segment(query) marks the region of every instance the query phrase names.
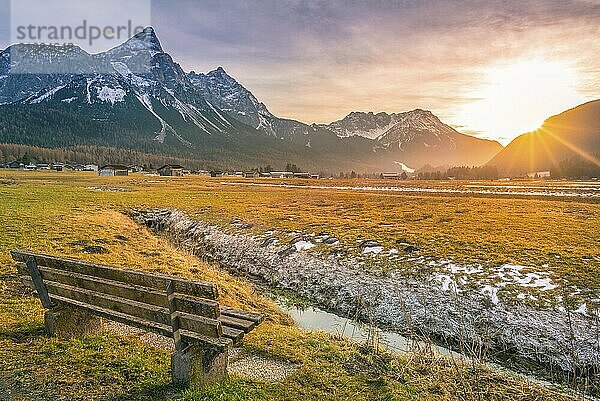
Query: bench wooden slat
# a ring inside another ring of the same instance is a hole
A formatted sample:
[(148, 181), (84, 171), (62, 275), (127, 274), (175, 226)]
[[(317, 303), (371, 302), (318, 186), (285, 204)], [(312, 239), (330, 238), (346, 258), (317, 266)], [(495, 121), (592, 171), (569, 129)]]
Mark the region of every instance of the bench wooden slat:
[[(124, 298), (157, 306), (164, 306), (168, 303), (166, 293), (162, 293), (145, 287), (129, 285), (119, 282), (102, 279), (77, 273), (63, 271), (42, 266), (39, 269), (43, 279), (93, 291), (100, 292)], [(20, 273), (25, 274), (24, 265), (20, 263), (16, 266)]]
[(249, 320), (254, 322), (259, 325), (264, 319), (264, 315), (259, 313), (245, 311), (229, 307), (221, 307), (220, 311), (221, 315), (229, 316), (245, 320)]
[(166, 287), (168, 280), (172, 280), (174, 285), (174, 291), (177, 293), (215, 300), (217, 297), (217, 288), (215, 284), (207, 282), (186, 280), (158, 273), (153, 273), (123, 269), (80, 261), (68, 258), (61, 258), (24, 251), (10, 251), (14, 260), (20, 262), (26, 262), (29, 257), (34, 257), (38, 265), (60, 270), (87, 275), (109, 280), (122, 282), (128, 284), (152, 288), (157, 290), (164, 291)]
[[(218, 320), (221, 321), (222, 329), (222, 335), (227, 338), (234, 340), (234, 345), (237, 345), (242, 340), (245, 330), (243, 330), (239, 327), (229, 325), (233, 320), (228, 320), (229, 316), (225, 315), (221, 315)], [(35, 288), (29, 276), (20, 276), (21, 281), (26, 285), (35, 290)], [(233, 311), (242, 312), (232, 308), (225, 307), (220, 310), (226, 309), (235, 310)], [(172, 333), (170, 331), (169, 334), (163, 334), (172, 337)], [(56, 298), (51, 295), (51, 299)], [(237, 315), (241, 315), (238, 312)]]
[(241, 319), (225, 315), (221, 315), (218, 319), (222, 324), (222, 325), (242, 330), (246, 333), (250, 332), (256, 325), (256, 323), (252, 321), (248, 320)]
[(220, 337), (222, 334), (222, 325), (219, 321), (215, 319), (211, 319), (199, 316), (178, 312), (179, 327), (184, 330), (195, 332), (206, 336), (213, 337)]
[(185, 330), (180, 330), (181, 336), (183, 341), (188, 344), (199, 342), (205, 345), (216, 347), (225, 352), (233, 345), (233, 340), (222, 336), (218, 338), (207, 337), (196, 333)]
[(244, 332), (245, 331), (234, 328), (226, 326), (222, 326), (222, 328), (223, 334), (222, 332), (223, 337), (231, 339), (233, 341), (233, 345), (238, 345), (242, 340), (244, 336)]
[[(63, 284), (50, 281), (44, 281), (49, 293), (61, 296), (66, 298), (122, 313), (137, 317), (149, 321), (166, 325), (171, 325), (171, 316), (168, 309), (164, 307), (150, 305), (122, 298), (93, 291), (85, 290)], [(210, 337), (218, 337), (222, 335), (221, 324), (218, 320), (201, 317), (178, 312), (179, 314), (178, 320), (182, 329)]]
[[(145, 330), (151, 331), (157, 334), (172, 338), (172, 331), (170, 325), (164, 325), (142, 319), (137, 317), (107, 309), (87, 304), (70, 299), (55, 295), (49, 295), (52, 300), (87, 311), (95, 315), (120, 323)], [(233, 344), (233, 340), (224, 337), (214, 338), (203, 336), (196, 333), (185, 330), (180, 330), (182, 339), (188, 343), (199, 342), (204, 345), (216, 348), (220, 351), (224, 352)]]
[[(119, 282), (102, 279), (77, 273), (63, 271), (46, 267), (40, 267), (40, 271), (44, 280), (57, 282), (80, 288), (103, 293), (120, 297), (157, 306), (163, 306), (167, 304), (167, 294), (144, 287), (129, 285)], [(175, 304), (178, 311), (194, 314), (216, 319), (220, 316), (219, 306), (216, 301), (176, 294)], [(17, 270), (23, 275), (27, 274), (27, 266), (23, 263), (17, 263)]]
[(177, 295), (176, 293), (175, 302), (176, 310), (181, 312), (203, 316), (215, 319), (219, 317), (220, 313), (218, 302), (210, 300), (191, 297), (183, 295)]
[(126, 299), (93, 291), (85, 290), (59, 283), (50, 281), (44, 281), (50, 295), (56, 295), (102, 308), (113, 310), (117, 312), (123, 313), (157, 323), (167, 325), (171, 325), (170, 316), (167, 308), (163, 307), (155, 306)]
[[(173, 338), (173, 334), (169, 316), (167, 310), (165, 313), (165, 319), (168, 323), (162, 324), (152, 320), (144, 319), (144, 316), (139, 316), (138, 310), (134, 309), (131, 311), (136, 314), (128, 314), (122, 310), (118, 311), (87, 302), (90, 299), (83, 301), (70, 297), (54, 294), (55, 289), (51, 282), (48, 288), (52, 288), (49, 294), (51, 300), (56, 300), (71, 305), (75, 305), (79, 307), (88, 306), (90, 310), (103, 310), (109, 312), (114, 312), (115, 316), (126, 315), (128, 320), (135, 318), (136, 322), (140, 322), (141, 325), (134, 326), (144, 329), (148, 329), (162, 335)], [(178, 318), (181, 326), (180, 334), (186, 332), (188, 339), (196, 334), (200, 338), (219, 338), (222, 334), (222, 324), (216, 320), (210, 319), (206, 319), (196, 316), (184, 314), (177, 312), (179, 314)], [(29, 276), (20, 276), (21, 281), (26, 285), (35, 290), (32, 280)], [(153, 329), (157, 327), (161, 328), (158, 332)], [(119, 322), (127, 324), (127, 319)], [(182, 334), (182, 340), (187, 341)], [(102, 316), (110, 319), (110, 316)], [(236, 337), (232, 334), (231, 339)]]

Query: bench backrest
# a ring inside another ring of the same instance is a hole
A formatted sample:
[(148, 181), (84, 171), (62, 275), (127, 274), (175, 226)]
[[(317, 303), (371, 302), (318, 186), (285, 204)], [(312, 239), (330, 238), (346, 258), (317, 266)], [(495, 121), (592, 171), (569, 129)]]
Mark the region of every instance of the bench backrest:
[(242, 327), (234, 329), (227, 325), (225, 336), (222, 322), (237, 323), (237, 318), (230, 314), (222, 316), (217, 301), (217, 286), (213, 283), (188, 280), (162, 274), (130, 270), (22, 251), (11, 251), (13, 259), (18, 262), (17, 267), (21, 280), (35, 289), (47, 309), (58, 303), (84, 309), (94, 314), (119, 322), (155, 332), (162, 335), (173, 337), (177, 348), (188, 342), (200, 342), (219, 348), (224, 348), (242, 337), (244, 331)]

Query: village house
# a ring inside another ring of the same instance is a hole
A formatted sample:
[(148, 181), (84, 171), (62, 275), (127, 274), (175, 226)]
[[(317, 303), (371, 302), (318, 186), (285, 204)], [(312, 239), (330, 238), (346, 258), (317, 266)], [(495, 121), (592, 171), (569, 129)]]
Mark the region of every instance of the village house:
[(540, 171), (536, 172), (531, 172), (527, 174), (527, 177), (531, 179), (548, 178), (552, 177), (551, 176), (551, 172), (549, 171)]
[(399, 180), (401, 177), (401, 173), (395, 172), (389, 172), (387, 173), (383, 173), (382, 176), (383, 179), (392, 179)]
[(270, 173), (272, 178), (292, 178), (294, 177), (294, 173), (292, 172), (272, 172)]
[(256, 178), (260, 177), (260, 174), (256, 171), (251, 171), (247, 172), (244, 172), (243, 175), (246, 178)]
[(160, 176), (183, 176), (184, 174), (184, 167), (180, 165), (176, 164), (167, 164), (157, 169)]
[(57, 163), (52, 165), (52, 170), (59, 172), (73, 171), (75, 166), (68, 164)]
[(7, 167), (13, 169), (18, 169), (22, 167), (23, 165), (23, 164), (17, 161), (12, 161), (14, 162), (7, 163)]
[(130, 165), (129, 164), (128, 169), (130, 173), (143, 172), (144, 170), (144, 166), (138, 165)]
[(293, 177), (296, 178), (301, 178), (306, 179), (311, 178), (311, 177), (310, 173), (306, 172), (295, 172), (297, 173), (293, 173)]
[(99, 168), (98, 173), (99, 176), (127, 176), (129, 172), (129, 171), (127, 166), (119, 165), (106, 165)]

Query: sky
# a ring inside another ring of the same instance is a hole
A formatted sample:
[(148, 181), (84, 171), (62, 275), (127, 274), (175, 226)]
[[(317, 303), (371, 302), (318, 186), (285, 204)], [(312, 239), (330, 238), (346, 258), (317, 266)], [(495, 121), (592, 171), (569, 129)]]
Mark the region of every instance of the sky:
[(440, 0), (302, 1), (280, 0), (243, 1), (153, 0), (151, 4), (151, 21), (164, 48), (187, 71), (205, 72), (220, 66), (250, 90), (276, 115), (306, 122), (326, 123), (342, 118), (351, 111), (398, 112), (420, 108), (429, 110), (460, 131), (484, 138), (496, 139), (505, 144), (521, 133), (537, 128), (545, 118), (586, 101), (600, 98), (600, 0), (526, 0), (512, 1)]

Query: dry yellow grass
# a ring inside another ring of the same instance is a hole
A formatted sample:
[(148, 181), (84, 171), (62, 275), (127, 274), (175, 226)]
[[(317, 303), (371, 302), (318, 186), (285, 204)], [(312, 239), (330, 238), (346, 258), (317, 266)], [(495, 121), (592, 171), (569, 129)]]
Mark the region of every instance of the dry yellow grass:
[[(322, 400), (497, 399), (570, 399), (565, 395), (485, 369), (453, 364), (450, 360), (432, 360), (422, 356), (400, 357), (370, 352), (323, 334), (304, 333), (289, 325), (291, 320), (279, 311), (272, 301), (260, 295), (252, 285), (180, 251), (131, 221), (123, 212), (135, 207), (178, 207), (201, 219), (223, 224), (236, 216), (253, 223), (258, 231), (273, 226), (283, 229), (329, 230), (350, 243), (366, 231), (385, 243), (405, 234), (417, 244), (426, 243), (431, 235), (454, 238), (474, 224), (494, 225), (480, 216), (490, 214), (488, 200), (441, 196), (399, 196), (288, 190), (222, 186), (218, 181), (196, 177), (169, 179), (137, 175), (123, 178), (101, 178), (91, 174), (23, 173), (0, 171), (0, 378), (0, 394), (9, 394), (10, 400), (123, 399), (281, 400)], [(108, 333), (77, 340), (63, 341), (48, 338), (43, 334), (42, 308), (16, 280), (14, 265), (7, 252), (14, 247), (130, 268), (157, 271), (216, 282), (220, 288), (220, 301), (227, 305), (266, 312), (270, 320), (248, 336), (244, 351), (288, 359), (301, 364), (300, 370), (283, 383), (270, 383), (234, 378), (221, 386), (194, 393), (181, 393), (169, 385), (167, 353), (140, 344), (133, 339), (122, 339)], [(574, 204), (551, 202), (539, 204), (543, 211), (541, 215), (534, 213), (525, 233), (531, 236), (544, 219), (542, 214), (555, 209), (571, 235), (583, 226), (586, 233), (593, 233), (582, 221), (568, 222), (563, 209)], [(434, 234), (428, 233), (432, 223), (452, 210), (458, 211), (465, 228), (444, 229)], [(507, 208), (517, 208), (507, 221), (508, 233), (498, 230), (499, 241), (507, 241), (510, 232), (518, 227), (519, 206), (506, 199)], [(573, 247), (574, 255), (588, 254), (598, 238), (592, 237), (586, 244), (558, 245), (565, 254)], [(597, 204), (576, 204), (592, 216), (592, 225), (597, 225)], [(108, 253), (90, 254), (82, 252), (87, 245), (103, 246)], [(93, 191), (90, 186), (128, 188), (131, 192)], [(476, 249), (479, 238), (475, 235), (464, 241)], [(519, 236), (514, 247), (518, 249), (529, 241)], [(436, 243), (428, 252), (442, 252)], [(431, 216), (423, 219), (426, 208), (428, 202)], [(381, 225), (391, 219), (393, 226)], [(408, 213), (414, 217), (398, 219)]]

